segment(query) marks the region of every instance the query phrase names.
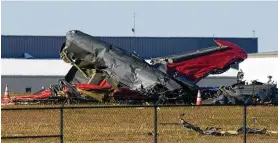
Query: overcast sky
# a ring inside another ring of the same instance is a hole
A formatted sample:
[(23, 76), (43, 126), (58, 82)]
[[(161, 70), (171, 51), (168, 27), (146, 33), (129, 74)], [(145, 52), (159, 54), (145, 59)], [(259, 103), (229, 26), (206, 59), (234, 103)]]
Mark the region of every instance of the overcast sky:
[(259, 52), (274, 51), (278, 51), (278, 1), (266, 2), (241, 2), (237, 1), (231, 2), (190, 2), (186, 1), (182, 2), (148, 2), (144, 1), (138, 2), (99, 2), (95, 1), (87, 2), (24, 2), (10, 2), (4, 1), (2, 4), (2, 35), (65, 35), (67, 31), (74, 29), (80, 30), (95, 36), (133, 36), (131, 29), (133, 26), (133, 13), (136, 12), (136, 36), (150, 36), (173, 37), (177, 36), (192, 37), (210, 37), (214, 35), (217, 37), (253, 37), (253, 30), (255, 30), (255, 36), (259, 38)]

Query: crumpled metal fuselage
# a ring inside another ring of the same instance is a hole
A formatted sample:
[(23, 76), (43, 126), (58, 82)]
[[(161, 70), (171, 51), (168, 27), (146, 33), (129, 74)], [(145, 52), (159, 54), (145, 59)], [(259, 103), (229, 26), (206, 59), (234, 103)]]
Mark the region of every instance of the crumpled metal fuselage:
[(69, 60), (75, 65), (80, 68), (79, 72), (83, 73), (83, 80), (85, 76), (85, 80), (82, 82), (88, 82), (91, 77), (86, 72), (87, 69), (95, 70), (99, 70), (103, 72), (108, 78), (108, 82), (113, 86), (115, 82), (119, 85), (123, 87), (127, 87), (133, 90), (150, 89), (157, 85), (162, 85), (171, 91), (172, 90), (181, 89), (182, 85), (173, 78), (166, 74), (154, 68), (142, 59), (135, 55), (113, 45), (97, 39), (89, 35), (77, 30), (73, 30), (68, 32), (66, 36), (66, 42), (64, 46), (61, 51), (63, 53), (62, 57), (66, 56)]

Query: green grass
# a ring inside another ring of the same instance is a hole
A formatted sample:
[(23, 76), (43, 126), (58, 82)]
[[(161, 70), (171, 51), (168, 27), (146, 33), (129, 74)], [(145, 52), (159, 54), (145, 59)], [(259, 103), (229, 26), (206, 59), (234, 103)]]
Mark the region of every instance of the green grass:
[[(65, 143), (96, 142), (116, 142), (127, 143), (125, 142), (140, 143), (153, 142), (153, 136), (148, 134), (153, 131), (153, 108), (145, 108), (141, 109), (135, 108), (116, 108), (102, 109), (64, 109), (64, 125)], [(161, 107), (158, 111), (158, 142), (168, 143), (177, 142), (197, 142), (213, 142), (226, 143), (243, 142), (243, 135), (219, 137), (211, 136), (202, 136), (193, 131), (185, 129), (173, 123), (179, 123), (178, 117), (181, 113), (185, 114), (184, 119), (191, 124), (196, 125), (202, 128), (214, 126), (223, 128), (223, 130), (235, 130), (242, 126), (243, 111), (242, 107)], [(2, 110), (2, 131), (1, 129), (2, 136), (29, 135), (50, 135), (59, 134), (59, 109), (57, 110), (50, 110), (6, 111)], [(278, 113), (278, 107), (247, 107), (248, 116), (247, 121), (249, 127), (260, 128), (266, 127), (270, 130), (278, 131), (278, 116), (274, 113)], [(269, 135), (247, 135), (248, 142), (278, 142), (278, 134), (273, 134)], [(20, 142), (32, 142), (36, 143), (47, 142), (59, 142), (59, 138), (51, 138), (47, 139), (8, 139), (2, 140), (3, 143)], [(29, 107), (31, 106), (7, 106), (4, 108), (11, 107)], [(41, 105), (40, 107), (53, 106), (55, 105)], [(36, 107), (39, 105), (33, 105), (32, 107)]]

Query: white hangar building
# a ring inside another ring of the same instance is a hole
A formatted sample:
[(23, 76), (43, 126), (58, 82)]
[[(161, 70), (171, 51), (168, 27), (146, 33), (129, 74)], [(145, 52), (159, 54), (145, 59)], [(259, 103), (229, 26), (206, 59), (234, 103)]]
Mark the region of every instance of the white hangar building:
[(47, 88), (49, 88), (51, 84), (56, 84), (58, 80), (59, 79), (63, 78), (67, 73), (71, 67), (71, 65), (65, 63), (61, 60), (49, 60), (27, 59), (1, 59), (1, 92), (2, 94), (5, 90), (5, 85), (8, 84), (10, 93), (24, 93), (29, 90), (33, 93), (37, 91), (42, 89), (42, 87)]
[[(65, 76), (71, 67), (71, 65), (63, 62), (64, 61), (57, 59), (53, 60), (25, 59), (1, 59), (1, 93), (3, 93), (5, 89), (5, 85), (8, 84), (10, 93), (24, 93), (31, 90), (32, 94), (33, 93), (43, 88), (49, 88), (51, 84), (57, 84), (57, 81)], [(247, 82), (251, 82), (253, 80), (258, 80), (262, 82), (268, 82), (268, 76), (270, 75), (274, 81), (278, 82), (278, 51), (276, 52), (260, 53), (252, 54), (248, 54), (248, 58), (246, 60), (239, 64), (239, 68), (244, 72), (244, 78)], [(230, 85), (236, 82), (236, 78), (238, 70), (232, 68), (224, 73), (217, 75), (210, 75), (197, 83), (201, 87), (209, 86), (210, 87), (217, 87), (223, 85)], [(148, 62), (150, 60), (145, 60)]]
[(244, 80), (245, 80), (250, 83), (253, 80), (257, 80), (264, 83), (268, 81), (268, 76), (272, 76), (272, 80), (276, 82), (278, 82), (278, 51), (273, 51), (275, 52), (269, 52), (252, 54), (248, 54), (248, 58), (240, 64), (239, 63), (239, 67), (244, 73)]
[[(57, 84), (57, 81), (65, 76), (70, 69), (71, 65), (63, 62), (62, 60), (56, 60), (23, 59), (1, 59), (1, 93), (3, 93), (5, 89), (5, 85), (8, 84), (10, 93), (24, 93), (31, 90), (32, 94), (33, 93), (42, 89), (42, 87), (49, 88), (51, 84)], [(216, 87), (222, 85), (228, 85), (232, 84), (236, 82), (236, 76), (238, 71), (234, 69), (231, 69), (226, 72), (222, 74), (218, 75), (211, 75), (206, 78), (201, 80), (198, 84), (200, 86), (212, 86)], [(145, 60), (148, 62), (150, 60)]]

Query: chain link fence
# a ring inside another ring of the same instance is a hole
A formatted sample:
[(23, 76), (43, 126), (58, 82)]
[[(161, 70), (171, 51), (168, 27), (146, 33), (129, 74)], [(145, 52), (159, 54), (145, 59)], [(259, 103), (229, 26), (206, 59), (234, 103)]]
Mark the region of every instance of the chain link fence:
[(238, 106), (200, 106), (202, 107), (194, 106), (187, 106), (183, 107), (161, 107), (158, 112), (159, 122), (158, 126), (159, 130), (158, 129), (159, 137), (159, 142), (180, 142), (178, 143), (187, 142), (193, 143), (208, 142), (242, 142), (243, 137), (242, 135), (236, 136), (222, 136), (206, 135), (202, 135), (198, 130), (196, 131), (186, 127), (181, 127), (181, 121), (184, 121), (198, 129), (199, 126), (200, 130), (204, 130), (207, 128), (220, 128), (224, 131), (233, 131), (239, 129), (243, 124), (243, 108)]
[(60, 110), (53, 108), (33, 108), (15, 107), (9, 108), (11, 107), (3, 108), (2, 106), (1, 113), (1, 142), (5, 142), (9, 143), (12, 142), (16, 143), (31, 142), (59, 142), (60, 132)]
[(276, 106), (247, 106), (246, 111), (247, 116), (246, 119), (247, 127), (261, 129), (268, 129), (264, 132), (266, 132), (266, 134), (257, 134), (255, 135), (247, 134), (247, 142), (254, 143), (252, 142), (261, 143), (273, 143), (278, 142), (278, 117), (277, 115), (278, 111), (278, 107)]
[[(188, 142), (192, 143), (196, 142), (219, 142), (223, 143), (245, 142), (245, 138), (247, 142), (278, 142), (278, 119), (276, 114), (278, 110), (278, 106), (247, 106), (246, 111), (246, 136), (242, 130), (244, 126), (244, 106), (176, 106), (172, 105), (162, 106), (115, 106), (109, 105), (105, 106), (91, 105), (67, 105), (63, 108), (60, 106), (49, 105), (17, 106), (10, 106), (2, 107), (2, 113), (1, 131), (2, 135), (1, 139), (3, 143), (21, 142), (44, 143), (42, 142), (53, 143), (61, 142), (70, 143), (105, 142), (109, 143), (119, 142), (124, 143), (131, 142), (139, 143), (154, 142), (163, 143), (176, 142), (174, 143)], [(257, 131), (256, 134), (251, 134), (253, 130)], [(263, 130), (265, 127), (267, 130)]]
[(151, 107), (145, 110), (141, 110), (137, 108), (86, 108), (84, 109), (64, 109), (64, 141), (72, 143), (87, 142), (121, 142), (133, 142), (131, 141), (140, 142), (152, 142), (152, 137), (147, 134), (151, 133), (153, 128), (153, 117)]

